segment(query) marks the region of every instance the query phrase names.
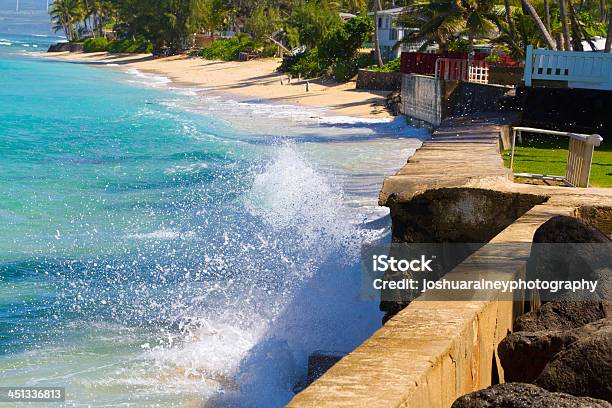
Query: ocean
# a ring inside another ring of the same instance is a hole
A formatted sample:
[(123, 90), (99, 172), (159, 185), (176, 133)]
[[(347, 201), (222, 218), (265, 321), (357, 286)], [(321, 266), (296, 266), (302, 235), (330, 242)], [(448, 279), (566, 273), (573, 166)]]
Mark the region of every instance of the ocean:
[(389, 240), (388, 211), (375, 204), (384, 174), (394, 173), (427, 135), (424, 130), (410, 127), (401, 119), (359, 119), (331, 116), (323, 109), (278, 105), (213, 93), (205, 89), (174, 86), (166, 77), (115, 67), (99, 67), (44, 59), (38, 54), (58, 38), (1, 34), (0, 39), (0, 343), (0, 386), (64, 386), (69, 407), (152, 407), (215, 406), (280, 407), (291, 399), (293, 386), (305, 378), (307, 355), (316, 350), (349, 352), (381, 325), (377, 301), (361, 299), (359, 256), (362, 243)]

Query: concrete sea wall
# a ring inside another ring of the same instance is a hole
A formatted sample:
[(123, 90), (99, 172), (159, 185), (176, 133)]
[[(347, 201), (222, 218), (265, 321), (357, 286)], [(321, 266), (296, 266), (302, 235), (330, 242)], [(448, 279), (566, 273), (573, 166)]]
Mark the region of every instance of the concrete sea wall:
[(500, 110), (497, 103), (511, 89), (505, 86), (482, 84), (459, 81), (440, 80), (430, 76), (411, 74), (404, 74), (402, 78), (401, 97), (402, 95), (401, 112), (409, 117), (426, 122), (436, 127), (440, 125), (444, 119), (453, 116), (472, 114), (482, 112), (492, 112)]

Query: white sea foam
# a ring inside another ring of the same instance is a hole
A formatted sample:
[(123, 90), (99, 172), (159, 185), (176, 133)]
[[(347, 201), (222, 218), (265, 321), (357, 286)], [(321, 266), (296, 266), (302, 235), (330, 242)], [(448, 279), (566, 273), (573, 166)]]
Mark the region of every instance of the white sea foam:
[(194, 163), (187, 165), (177, 165), (170, 167), (163, 172), (168, 175), (183, 174), (192, 174), (197, 172), (203, 169), (209, 168), (208, 163), (203, 162), (199, 163)]
[(127, 69), (127, 73), (139, 79), (135, 82), (143, 84), (148, 86), (155, 87), (165, 87), (173, 81), (166, 76), (155, 74), (150, 73), (146, 73), (134, 68)]
[(139, 240), (165, 240), (186, 239), (190, 239), (194, 237), (194, 233), (189, 231), (185, 232), (168, 229), (161, 229), (155, 231), (144, 233), (137, 233), (129, 234), (125, 237), (128, 239)]
[(11, 46), (12, 44), (11, 42), (5, 41), (0, 41), (0, 45), (5, 46)]

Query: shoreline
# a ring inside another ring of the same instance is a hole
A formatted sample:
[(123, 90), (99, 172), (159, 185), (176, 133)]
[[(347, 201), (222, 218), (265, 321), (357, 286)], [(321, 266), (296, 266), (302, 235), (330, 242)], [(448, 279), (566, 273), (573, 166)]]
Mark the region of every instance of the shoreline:
[(343, 84), (323, 80), (309, 80), (308, 86), (310, 91), (306, 92), (306, 80), (294, 80), (288, 85), (286, 75), (275, 71), (280, 63), (280, 59), (268, 58), (243, 62), (229, 61), (215, 61), (181, 55), (154, 59), (150, 54), (112, 54), (103, 52), (93, 53), (78, 53), (60, 52), (58, 53), (41, 53), (42, 58), (104, 67), (119, 68), (126, 72), (132, 68), (144, 73), (166, 76), (177, 87), (199, 87), (211, 94), (237, 97), (246, 102), (276, 103), (313, 108), (325, 108), (325, 114), (370, 119), (383, 119), (394, 118), (385, 108), (386, 91), (356, 90), (354, 80)]

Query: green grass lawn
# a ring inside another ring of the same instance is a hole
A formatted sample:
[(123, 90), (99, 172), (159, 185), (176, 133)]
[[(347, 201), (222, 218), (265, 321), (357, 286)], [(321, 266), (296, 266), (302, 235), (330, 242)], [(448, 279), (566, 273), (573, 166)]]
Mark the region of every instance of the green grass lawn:
[[(565, 176), (567, 153), (567, 147), (569, 142), (567, 138), (559, 138), (548, 136), (524, 135), (522, 145), (517, 145), (515, 151), (514, 172)], [(590, 182), (593, 186), (604, 187), (612, 187), (612, 137), (604, 137), (604, 141), (600, 146), (595, 148), (590, 178)], [(504, 155), (505, 166), (509, 168), (510, 156), (510, 150), (505, 150)]]

